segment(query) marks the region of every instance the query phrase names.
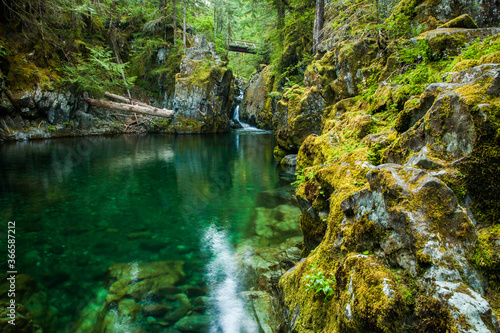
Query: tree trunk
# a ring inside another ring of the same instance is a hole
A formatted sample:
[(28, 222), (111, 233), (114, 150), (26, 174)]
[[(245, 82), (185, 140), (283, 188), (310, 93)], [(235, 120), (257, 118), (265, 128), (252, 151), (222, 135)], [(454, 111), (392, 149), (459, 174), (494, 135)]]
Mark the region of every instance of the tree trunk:
[[(127, 91), (127, 93), (130, 99), (132, 99), (130, 91), (128, 87), (126, 86), (128, 86), (124, 70), (121, 66), (120, 69), (123, 81)], [(119, 57), (119, 55), (116, 46), (116, 41), (115, 39), (112, 43), (113, 49), (117, 63), (119, 64), (117, 65), (121, 65), (122, 63)], [(116, 36), (115, 37), (116, 39)]]
[(183, 6), (184, 4), (183, 11), (183, 42), (184, 54), (186, 51), (186, 0), (183, 0)]
[(316, 7), (314, 24), (313, 37), (313, 54), (316, 54), (319, 44), (321, 43), (323, 31), (324, 17), (324, 0), (316, 0)]
[(280, 46), (283, 46), (283, 41), (284, 39), (283, 32), (285, 17), (285, 6), (283, 2), (283, 0), (278, 0), (277, 3), (277, 29), (279, 33), (279, 38)]
[(217, 25), (217, 1), (214, 1), (214, 34), (213, 38), (214, 38), (213, 42), (215, 43), (216, 41), (216, 37), (217, 31), (216, 33)]
[(110, 98), (126, 103), (137, 105), (149, 108), (156, 109), (159, 111), (163, 110), (155, 107), (139, 101), (135, 99), (122, 96), (114, 94), (107, 92), (106, 91), (104, 95), (109, 98)]
[(108, 101), (98, 100), (90, 98), (84, 98), (83, 100), (88, 103), (94, 106), (103, 108), (120, 110), (127, 112), (133, 112), (143, 114), (151, 115), (166, 118), (172, 118), (174, 115), (174, 111), (165, 109), (160, 109), (160, 111), (155, 111), (159, 108), (147, 107), (143, 107), (143, 106), (119, 103)]
[(173, 30), (174, 38), (174, 44), (175, 46), (176, 32), (176, 0), (173, 0), (173, 26), (174, 32)]

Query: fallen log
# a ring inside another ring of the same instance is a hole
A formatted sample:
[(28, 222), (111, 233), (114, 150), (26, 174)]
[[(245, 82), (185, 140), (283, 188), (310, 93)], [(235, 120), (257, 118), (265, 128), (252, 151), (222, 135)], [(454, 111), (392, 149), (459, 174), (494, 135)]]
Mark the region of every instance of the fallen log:
[(105, 96), (125, 103), (137, 105), (145, 107), (149, 107), (161, 110), (161, 109), (155, 107), (139, 101), (135, 99), (122, 96), (114, 94), (107, 92), (105, 92)]
[(109, 101), (98, 100), (90, 98), (83, 98), (84, 101), (94, 106), (103, 108), (120, 110), (127, 112), (133, 112), (150, 115), (167, 118), (171, 118), (174, 116), (174, 112), (172, 110), (155, 108), (149, 106), (147, 107), (136, 105), (120, 103)]

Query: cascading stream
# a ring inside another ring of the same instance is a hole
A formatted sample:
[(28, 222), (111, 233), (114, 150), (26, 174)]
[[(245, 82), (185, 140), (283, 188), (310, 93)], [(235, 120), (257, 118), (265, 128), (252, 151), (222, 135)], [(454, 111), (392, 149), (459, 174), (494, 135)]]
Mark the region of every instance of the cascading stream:
[(252, 127), (250, 125), (243, 122), (239, 119), (239, 109), (240, 105), (237, 105), (235, 109), (234, 116), (233, 115), (233, 120), (237, 122), (241, 125), (243, 129), (247, 129)]
[[(233, 117), (233, 120), (241, 125), (243, 127), (239, 130), (246, 131), (250, 131), (265, 132), (265, 130), (262, 130), (252, 126), (240, 120), (239, 113), (240, 104), (238, 104), (235, 109)], [(245, 93), (241, 92), (238, 98), (242, 101), (243, 99), (244, 94)]]
[(258, 331), (256, 325), (246, 310), (244, 302), (238, 294), (240, 285), (237, 276), (237, 261), (229, 243), (227, 233), (212, 226), (206, 230), (204, 237), (204, 245), (212, 256), (211, 260), (207, 267), (207, 279), (210, 289), (210, 295), (212, 298), (212, 307), (211, 311), (213, 318), (210, 329), (211, 333), (221, 332), (228, 333), (253, 333)]

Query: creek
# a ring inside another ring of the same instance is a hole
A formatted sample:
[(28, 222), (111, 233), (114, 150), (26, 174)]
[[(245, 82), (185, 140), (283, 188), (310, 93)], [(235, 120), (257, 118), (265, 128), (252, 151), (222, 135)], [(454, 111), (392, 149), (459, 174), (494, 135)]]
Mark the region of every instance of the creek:
[[(179, 136), (155, 134), (73, 138), (0, 144), (0, 220), (2, 227), (9, 221), (16, 221), (16, 266), (18, 273), (30, 275), (46, 295), (46, 301), (56, 312), (58, 332), (74, 330), (82, 311), (101, 292), (109, 287), (109, 267), (118, 263), (128, 264), (135, 277), (131, 283), (139, 280), (141, 264), (177, 260), (183, 264), (183, 278), (175, 284), (179, 291), (188, 296), (190, 304), (195, 304), (200, 296), (208, 300), (208, 307), (195, 310), (210, 317), (210, 323), (199, 327), (199, 332), (249, 332), (257, 330), (246, 316), (243, 301), (237, 294), (245, 288), (236, 277), (237, 266), (234, 257), (234, 248), (243, 242), (251, 246), (266, 246), (278, 243), (293, 235), (300, 235), (297, 208), (283, 202), (283, 198), (291, 195), (290, 176), (277, 169), (273, 156), (274, 138), (268, 132), (236, 131), (228, 134)], [(276, 208), (289, 212), (287, 219), (277, 222), (293, 224), (285, 236), (269, 230)], [(153, 321), (161, 322), (163, 316), (147, 315), (144, 309), (138, 320), (146, 325)], [(165, 332), (176, 323), (165, 320)], [(145, 300), (136, 299), (139, 305)]]

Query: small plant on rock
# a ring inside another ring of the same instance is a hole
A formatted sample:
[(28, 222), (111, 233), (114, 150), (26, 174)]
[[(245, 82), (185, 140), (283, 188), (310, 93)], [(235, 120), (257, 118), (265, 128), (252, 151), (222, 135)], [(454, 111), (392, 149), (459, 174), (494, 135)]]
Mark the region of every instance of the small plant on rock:
[(303, 277), (303, 279), (306, 285), (306, 291), (313, 291), (316, 296), (322, 294), (326, 299), (333, 295), (334, 292), (333, 287), (336, 283), (335, 276), (331, 273), (326, 273), (332, 277), (330, 279), (326, 276), (324, 271), (319, 270), (315, 272), (316, 268), (314, 265), (312, 268), (312, 273)]
[(311, 179), (314, 180), (314, 172), (312, 169), (309, 173), (305, 174), (304, 170), (300, 170), (295, 173), (296, 179), (291, 185), (298, 187), (307, 181)]

